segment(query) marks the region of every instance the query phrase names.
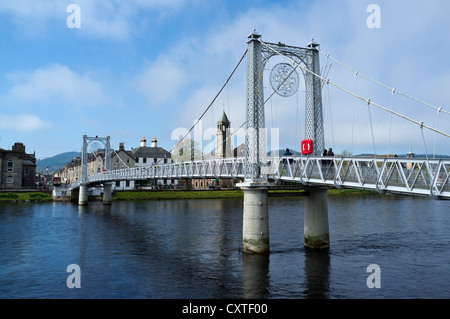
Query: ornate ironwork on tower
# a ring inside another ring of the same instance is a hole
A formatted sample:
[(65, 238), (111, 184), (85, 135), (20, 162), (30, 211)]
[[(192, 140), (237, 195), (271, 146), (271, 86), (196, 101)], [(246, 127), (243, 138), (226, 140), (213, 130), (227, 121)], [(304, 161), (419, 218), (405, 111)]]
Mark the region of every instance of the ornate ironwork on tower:
[[(310, 155), (320, 156), (325, 146), (324, 136), (321, 88), (321, 80), (313, 74), (320, 75), (320, 67), (318, 45), (312, 40), (305, 48), (290, 46), (280, 43), (269, 43), (260, 41), (261, 35), (254, 30), (248, 37), (247, 97), (246, 114), (246, 146), (245, 169), (245, 180), (251, 182), (266, 181), (267, 177), (261, 173), (261, 168), (266, 162), (266, 138), (264, 109), (263, 76), (264, 66), (269, 59), (279, 53), (295, 61), (298, 65), (303, 64), (308, 71), (302, 71), (305, 79), (305, 138), (313, 141), (313, 151)], [(293, 67), (289, 64), (282, 63), (275, 66), (271, 74), (271, 83), (274, 90), (281, 96), (289, 96), (297, 92), (298, 76), (295, 70), (297, 66)]]
[(105, 149), (105, 169), (110, 172), (111, 168), (111, 155), (110, 136), (104, 137), (89, 137), (85, 134), (83, 137), (83, 143), (81, 155), (81, 175), (80, 179), (82, 184), (87, 183), (88, 181), (88, 145), (92, 142), (96, 141), (100, 142), (104, 145)]

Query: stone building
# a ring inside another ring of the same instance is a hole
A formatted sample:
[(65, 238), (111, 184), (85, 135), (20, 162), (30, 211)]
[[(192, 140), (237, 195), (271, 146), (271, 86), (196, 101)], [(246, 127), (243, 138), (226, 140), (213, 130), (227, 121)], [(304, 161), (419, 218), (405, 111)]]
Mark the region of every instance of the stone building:
[[(217, 122), (216, 141), (216, 149), (214, 157), (218, 159), (236, 157), (241, 156), (245, 156), (245, 145), (241, 145), (233, 150), (230, 129), (231, 124), (224, 110), (221, 119)], [(237, 180), (227, 179), (193, 179), (191, 183), (193, 189), (201, 189), (230, 188), (234, 188), (236, 184)], [(213, 159), (209, 156), (205, 156), (205, 159)], [(241, 148), (244, 147), (244, 150)]]
[[(119, 170), (124, 169), (131, 168), (135, 167), (135, 159), (131, 150), (125, 150), (124, 143), (119, 143), (119, 148), (117, 152), (115, 150), (111, 155), (111, 170)], [(120, 190), (131, 190), (135, 189), (135, 181), (116, 181), (113, 189)]]
[[(111, 156), (111, 170), (117, 170), (135, 167), (135, 160), (131, 151), (125, 150), (124, 143), (120, 143), (118, 151), (112, 151)], [(66, 183), (69, 184), (78, 180), (81, 175), (81, 157), (77, 157), (65, 165), (56, 176), (60, 176), (62, 183)], [(99, 173), (105, 170), (105, 150), (99, 150), (94, 154), (88, 154), (88, 158), (87, 171), (88, 175)], [(134, 181), (118, 181), (115, 185), (115, 189), (135, 189)]]
[(15, 143), (10, 150), (5, 150), (0, 148), (0, 187), (3, 189), (13, 189), (36, 188), (36, 161), (35, 154), (27, 154), (25, 150), (25, 145), (22, 143)]
[[(157, 146), (157, 141), (154, 137), (149, 148), (147, 145), (146, 139), (142, 138), (140, 142), (140, 147), (129, 150), (125, 150), (124, 143), (120, 143), (118, 151), (112, 150), (111, 155), (111, 170), (118, 170), (137, 167), (145, 168), (154, 165), (172, 163), (171, 154), (163, 148)], [(61, 178), (62, 183), (69, 184), (78, 180), (81, 175), (81, 158), (77, 157), (65, 166), (58, 174)], [(94, 154), (88, 154), (88, 159), (87, 170), (89, 175), (105, 171), (105, 150), (99, 150)], [(117, 190), (129, 190), (136, 189), (138, 185), (143, 184), (143, 182), (127, 181), (118, 181), (114, 184), (113, 188)], [(162, 179), (144, 183), (147, 186), (163, 186), (170, 187), (174, 183), (170, 180)]]

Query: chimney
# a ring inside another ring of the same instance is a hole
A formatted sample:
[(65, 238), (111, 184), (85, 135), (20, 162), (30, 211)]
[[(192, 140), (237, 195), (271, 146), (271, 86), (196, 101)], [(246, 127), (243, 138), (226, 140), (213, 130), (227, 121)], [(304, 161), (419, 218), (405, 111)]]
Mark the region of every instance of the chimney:
[(140, 143), (140, 147), (146, 147), (146, 141), (145, 137), (142, 137)]
[(125, 150), (123, 141), (122, 143), (119, 143), (119, 151), (124, 150)]
[(23, 143), (19, 143), (17, 142), (13, 145), (12, 150), (12, 151), (21, 153), (25, 153), (25, 147)]
[(157, 142), (156, 138), (153, 138), (151, 143), (151, 147), (157, 147)]

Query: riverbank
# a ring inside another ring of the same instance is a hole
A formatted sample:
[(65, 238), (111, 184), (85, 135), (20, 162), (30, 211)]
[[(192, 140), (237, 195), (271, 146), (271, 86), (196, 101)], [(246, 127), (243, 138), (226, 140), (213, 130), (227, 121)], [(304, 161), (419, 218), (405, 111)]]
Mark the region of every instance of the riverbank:
[(52, 195), (47, 193), (39, 192), (1, 192), (0, 195), (0, 202), (46, 202), (53, 201)]
[[(239, 189), (233, 190), (145, 190), (123, 191), (115, 191), (112, 196), (113, 201), (142, 200), (165, 200), (188, 199), (210, 199), (233, 198), (243, 198), (243, 191)], [(49, 202), (54, 200), (51, 194), (40, 192), (0, 192), (0, 202)], [(329, 189), (327, 193), (329, 197), (342, 196), (371, 195), (378, 195), (379, 193), (372, 191), (353, 189)], [(298, 198), (306, 195), (305, 190), (269, 190), (268, 195), (270, 197)], [(97, 200), (101, 200), (100, 196)]]
[[(132, 200), (160, 200), (183, 199), (209, 199), (232, 198), (243, 198), (243, 190), (175, 190), (177, 191), (169, 190), (159, 190), (157, 191), (121, 191), (115, 192), (112, 196), (113, 201)], [(330, 189), (328, 192), (328, 196), (341, 196), (364, 195), (378, 195), (378, 192), (353, 189)], [(268, 195), (270, 197), (300, 197), (305, 196), (305, 190), (269, 190)]]

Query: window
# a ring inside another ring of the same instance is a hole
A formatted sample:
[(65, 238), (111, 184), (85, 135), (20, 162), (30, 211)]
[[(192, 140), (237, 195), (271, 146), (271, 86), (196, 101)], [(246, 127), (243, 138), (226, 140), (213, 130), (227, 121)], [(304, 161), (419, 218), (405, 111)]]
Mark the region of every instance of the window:
[(167, 162), (167, 158), (164, 159), (164, 164), (168, 163)]
[(116, 158), (116, 164), (120, 163), (119, 162), (119, 158), (117, 156)]
[(136, 158), (135, 161), (137, 163), (139, 163), (139, 158)]
[(116, 187), (120, 187), (120, 181), (116, 181)]
[(157, 163), (157, 158), (154, 158), (154, 163)]
[(14, 166), (14, 161), (12, 160), (8, 160), (7, 167), (7, 171), (9, 172), (13, 172)]
[(126, 187), (130, 187), (130, 181), (126, 181)]
[(24, 175), (25, 177), (29, 177), (29, 168), (25, 168), (24, 171)]
[(147, 163), (147, 158), (143, 158), (143, 163)]
[(131, 163), (130, 162), (130, 158), (127, 158), (127, 164)]
[(7, 182), (6, 180), (7, 184), (12, 184), (13, 182), (13, 176), (7, 176)]

